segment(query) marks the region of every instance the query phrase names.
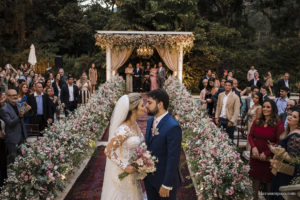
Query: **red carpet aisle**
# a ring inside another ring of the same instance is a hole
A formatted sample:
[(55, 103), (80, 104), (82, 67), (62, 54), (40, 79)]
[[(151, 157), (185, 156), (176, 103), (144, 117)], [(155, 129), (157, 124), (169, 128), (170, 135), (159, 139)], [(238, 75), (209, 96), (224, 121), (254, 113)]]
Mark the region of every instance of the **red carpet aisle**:
[[(75, 183), (65, 199), (66, 200), (100, 200), (102, 186), (103, 184), (105, 166), (105, 162), (104, 147), (100, 145), (97, 149), (86, 167)], [(191, 180), (185, 179), (183, 186), (179, 190), (177, 194), (179, 200), (197, 200), (196, 196), (195, 191), (193, 187), (187, 189), (184, 187), (191, 184)], [(145, 132), (146, 126), (149, 116), (145, 116), (138, 119), (138, 123), (144, 134)], [(183, 177), (189, 176), (189, 172), (186, 165), (185, 165), (182, 170)], [(108, 137), (108, 133), (106, 132), (103, 138), (103, 141), (107, 141)], [(181, 163), (185, 161), (184, 155), (182, 152), (181, 159)]]

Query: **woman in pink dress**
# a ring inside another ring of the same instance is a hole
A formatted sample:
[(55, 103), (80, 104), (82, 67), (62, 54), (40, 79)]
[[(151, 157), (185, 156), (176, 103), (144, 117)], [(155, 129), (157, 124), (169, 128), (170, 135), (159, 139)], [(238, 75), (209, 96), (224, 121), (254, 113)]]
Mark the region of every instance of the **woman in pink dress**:
[(150, 90), (152, 91), (153, 90), (158, 89), (157, 77), (157, 73), (158, 71), (156, 65), (156, 63), (150, 71), (150, 76), (151, 86)]
[(248, 138), (251, 147), (250, 162), (250, 169), (249, 174), (253, 180), (253, 192), (254, 200), (258, 200), (258, 191), (260, 187), (265, 182), (267, 186), (267, 192), (270, 192), (271, 188), (272, 176), (269, 159), (273, 156), (268, 146), (268, 143), (278, 144), (280, 136), (284, 131), (283, 123), (280, 120), (278, 116), (277, 106), (273, 100), (266, 100), (263, 104), (262, 115), (253, 122)]

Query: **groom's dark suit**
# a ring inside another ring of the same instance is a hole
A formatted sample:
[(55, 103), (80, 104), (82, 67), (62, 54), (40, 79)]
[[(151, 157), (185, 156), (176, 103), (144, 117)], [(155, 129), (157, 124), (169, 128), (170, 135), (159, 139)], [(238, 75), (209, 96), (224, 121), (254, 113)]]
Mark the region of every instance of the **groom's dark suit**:
[[(152, 154), (158, 158), (158, 163), (156, 163), (156, 171), (152, 174), (148, 174), (144, 181), (147, 194), (149, 200), (156, 200), (165, 199), (176, 200), (176, 193), (177, 189), (180, 185), (179, 164), (182, 136), (182, 132), (180, 127), (177, 121), (168, 114), (164, 116), (158, 124), (157, 127), (159, 134), (155, 136), (152, 136), (152, 131), (151, 131), (154, 119), (154, 117), (150, 118), (147, 123), (146, 135), (145, 137), (148, 150), (152, 152)], [(168, 187), (172, 187), (169, 198), (161, 198), (159, 195), (159, 190), (162, 185)]]

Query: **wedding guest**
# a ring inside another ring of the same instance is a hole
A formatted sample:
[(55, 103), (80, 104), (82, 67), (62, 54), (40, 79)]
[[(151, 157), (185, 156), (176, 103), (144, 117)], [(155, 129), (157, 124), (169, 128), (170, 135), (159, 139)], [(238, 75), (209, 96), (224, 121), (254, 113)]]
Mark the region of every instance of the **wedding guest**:
[(208, 70), (205, 70), (205, 75), (201, 78), (199, 82), (198, 87), (200, 90), (201, 92), (203, 88), (204, 88), (202, 84), (203, 80), (206, 79), (207, 79), (207, 80), (211, 77), (212, 73), (210, 69), (206, 69)]
[(54, 81), (55, 83), (55, 81), (53, 73), (49, 73), (48, 78), (51, 82), (52, 85)]
[(143, 83), (144, 81), (143, 85), (144, 91), (149, 91), (150, 89), (150, 83), (151, 85), (150, 80), (150, 76), (151, 66), (149, 60), (146, 64), (146, 66), (144, 70), (143, 77), (144, 75), (144, 79)]
[(270, 168), (270, 164), (267, 160), (273, 155), (268, 147), (268, 143), (269, 141), (275, 144), (278, 144), (281, 133), (284, 131), (283, 124), (279, 119), (278, 115), (278, 111), (275, 102), (271, 100), (267, 100), (263, 103), (262, 114), (258, 119), (254, 120), (249, 133), (248, 138), (251, 147), (250, 164), (250, 169), (249, 174), (253, 180), (252, 188), (253, 186), (253, 195), (255, 200), (258, 200), (258, 191), (261, 185), (264, 183), (267, 185), (266, 191), (270, 193), (271, 187), (272, 176)]
[[(5, 179), (7, 178), (7, 157), (5, 141), (5, 125), (4, 121), (0, 118), (0, 187), (2, 187)], [(4, 106), (6, 101), (6, 97), (5, 92), (0, 92), (0, 109)]]
[(269, 72), (268, 70), (267, 75), (268, 76), (264, 77), (265, 85), (268, 89), (268, 91), (269, 91), (271, 96), (273, 96), (272, 88), (273, 86), (273, 82), (272, 75), (270, 71)]
[(256, 67), (252, 65), (250, 68), (250, 69), (247, 74), (247, 79), (249, 84), (251, 80), (254, 79), (254, 75), (257, 70), (254, 68)]
[(46, 80), (43, 87), (44, 88), (43, 92), (46, 93), (46, 90), (51, 87), (52, 87), (51, 80), (50, 79), (46, 79)]
[[(280, 97), (280, 91), (282, 87), (290, 88), (289, 77), (290, 76), (289, 73), (285, 73), (284, 76), (284, 78), (278, 81), (277, 86), (277, 88), (276, 97)], [(288, 98), (290, 95), (290, 93), (288, 93)]]
[(27, 133), (24, 125), (23, 118), (25, 111), (25, 109), (21, 109), (21, 105), (17, 103), (18, 101), (17, 91), (12, 89), (11, 89), (7, 91), (7, 103), (3, 106), (1, 107), (0, 112), (0, 118), (4, 121), (5, 125), (5, 139), (6, 147), (10, 163), (13, 163), (17, 154), (18, 150), (17, 145), (19, 145), (23, 143), (27, 137)]
[(214, 82), (215, 84), (215, 80), (214, 78), (210, 78), (208, 81), (208, 84), (206, 88), (205, 98), (207, 107), (207, 112), (210, 118), (211, 117), (213, 116), (214, 106), (213, 95), (215, 95), (217, 93), (218, 89), (216, 88)]
[(65, 113), (65, 116), (68, 116), (69, 112), (71, 112), (75, 110), (76, 108), (80, 106), (80, 101), (78, 88), (74, 83), (73, 85), (74, 80), (72, 76), (69, 76), (66, 84), (63, 85), (61, 91), (61, 104), (64, 109)]
[(8, 90), (7, 86), (5, 82), (5, 77), (4, 79), (1, 75), (0, 78), (0, 92), (6, 92)]
[(42, 83), (39, 82), (35, 84), (35, 90), (34, 94), (30, 95), (28, 98), (28, 104), (31, 108), (32, 112), (32, 114), (30, 118), (30, 123), (33, 124), (38, 124), (40, 129), (38, 130), (43, 131), (48, 124), (49, 122), (50, 124), (53, 122), (53, 118), (51, 118), (51, 114), (53, 111), (51, 110), (50, 101), (48, 95), (43, 93), (43, 87)]
[(64, 69), (62, 68), (60, 68), (58, 72), (60, 75), (60, 80), (63, 81), (64, 85), (67, 81), (67, 77), (65, 76), (64, 75)]
[[(19, 88), (18, 97), (18, 103), (23, 104), (23, 103), (27, 104), (28, 100), (28, 96), (29, 96), (27, 83), (24, 82), (23, 84), (22, 82)], [(29, 124), (30, 122), (30, 118), (25, 112), (24, 117), (24, 122), (25, 124)]]
[(89, 79), (88, 81), (87, 75), (84, 71), (81, 76), (80, 80), (77, 81), (77, 84), (76, 84), (79, 90), (79, 97), (81, 100), (80, 99), (81, 104), (85, 104), (87, 103), (89, 98), (90, 98), (90, 96), (92, 89), (92, 85), (90, 81)]
[(279, 115), (280, 120), (284, 123), (284, 127), (286, 130), (287, 126), (287, 122), (288, 114), (289, 116), (292, 112), (291, 108), (295, 106), (296, 105), (296, 101), (294, 100), (289, 100), (287, 103), (287, 105), (285, 111)]
[(228, 71), (228, 73), (226, 77), (226, 80), (233, 80), (233, 72), (232, 71)]
[[(54, 91), (52, 87), (48, 87), (50, 88), (47, 88), (46, 93), (48, 96), (50, 100), (49, 103), (50, 101), (49, 105), (51, 109), (49, 110), (51, 110), (50, 114), (50, 118), (52, 119), (56, 119), (55, 118), (54, 116), (57, 111), (56, 110), (58, 106), (58, 97), (56, 96), (54, 96)], [(53, 120), (52, 123), (49, 124), (51, 124), (55, 121)]]
[(256, 86), (260, 89), (263, 85), (262, 81), (259, 77), (259, 73), (257, 72), (254, 73), (254, 78), (249, 82), (248, 87)]
[(95, 91), (98, 78), (97, 68), (96, 70), (95, 65), (96, 64), (92, 63), (91, 68), (89, 70), (89, 77), (91, 84), (92, 90), (91, 88), (91, 93), (93, 93)]
[(243, 118), (245, 118), (246, 114), (247, 114), (249, 109), (254, 105), (253, 98), (256, 93), (260, 91), (259, 90), (257, 86), (252, 86), (251, 88), (251, 92), (249, 96), (247, 97), (245, 101), (246, 101), (245, 104), (245, 109), (243, 114)]
[(55, 80), (52, 84), (52, 85), (54, 92), (54, 96), (56, 96), (58, 100), (57, 99), (58, 105), (58, 106), (56, 110), (55, 118), (53, 119), (57, 120), (60, 120), (61, 115), (63, 110), (61, 106), (61, 99), (60, 101), (61, 97), (60, 98), (61, 94), (61, 89), (64, 83), (60, 79), (60, 74), (57, 74), (55, 78)]
[(237, 79), (234, 78), (233, 81), (233, 86), (232, 91), (235, 92), (236, 95), (238, 96), (240, 100), (240, 104), (242, 105), (241, 92), (241, 91), (238, 87), (238, 83)]
[(201, 90), (200, 95), (201, 107), (204, 111), (204, 108), (206, 111), (207, 107), (207, 100), (205, 99), (207, 90), (206, 89), (207, 85), (208, 87), (208, 79), (203, 79), (203, 83), (202, 84), (204, 88)]
[(133, 82), (134, 92), (140, 92), (141, 90), (141, 86), (142, 70), (140, 68), (140, 64), (138, 63), (137, 62), (136, 67), (133, 71), (134, 75), (133, 73)]
[[(246, 116), (246, 120), (245, 120), (247, 123), (248, 134), (250, 133), (251, 127), (253, 123), (256, 118), (260, 118), (260, 117), (262, 113), (262, 105), (263, 103), (262, 98), (262, 94), (258, 92), (254, 94), (252, 99), (254, 104), (250, 108), (247, 113)], [(248, 141), (247, 143), (246, 150), (249, 151), (250, 151), (250, 145)]]
[(235, 126), (237, 125), (237, 120), (240, 110), (240, 102), (238, 96), (233, 92), (232, 91), (232, 85), (233, 85), (232, 81), (228, 80), (225, 83), (225, 92), (223, 92), (218, 96), (218, 100), (215, 115), (215, 121), (217, 125), (223, 126), (223, 127), (226, 131), (228, 134), (233, 144)]
[(215, 79), (215, 87), (220, 88), (220, 82), (218, 78), (216, 73), (214, 71), (211, 75), (211, 77)]
[(133, 74), (133, 70), (132, 63), (129, 63), (127, 68), (125, 69), (126, 79), (126, 92), (130, 93), (133, 92), (133, 77), (132, 79)]
[[(282, 134), (280, 138), (279, 144), (283, 151), (282, 152), (279, 158), (276, 154), (276, 146), (269, 145), (270, 150), (275, 154), (272, 160), (270, 160), (272, 169), (278, 173), (273, 176), (272, 182), (271, 193), (280, 193), (279, 188), (282, 186), (290, 185), (293, 178), (299, 175), (300, 171), (299, 164), (293, 166), (294, 158), (300, 157), (300, 107), (293, 107), (293, 111), (288, 117), (287, 123), (288, 125), (286, 131)], [(282, 200), (284, 199), (280, 194), (275, 196), (271, 196), (270, 200)]]
[(163, 88), (165, 80), (166, 74), (166, 69), (163, 67), (162, 62), (159, 62), (158, 65), (158, 72), (157, 76), (158, 86), (159, 88)]
[(158, 89), (157, 75), (158, 71), (156, 64), (155, 63), (152, 69), (151, 67), (150, 74), (150, 79), (151, 85), (150, 89), (151, 91), (154, 90)]
[(260, 92), (263, 96), (263, 101), (271, 99), (268, 97), (268, 88), (266, 86), (262, 86), (260, 90)]
[(284, 86), (280, 89), (280, 97), (275, 100), (277, 107), (278, 111), (278, 115), (279, 115), (284, 112), (284, 111), (286, 107), (287, 103), (289, 100), (288, 96), (289, 88), (288, 88)]

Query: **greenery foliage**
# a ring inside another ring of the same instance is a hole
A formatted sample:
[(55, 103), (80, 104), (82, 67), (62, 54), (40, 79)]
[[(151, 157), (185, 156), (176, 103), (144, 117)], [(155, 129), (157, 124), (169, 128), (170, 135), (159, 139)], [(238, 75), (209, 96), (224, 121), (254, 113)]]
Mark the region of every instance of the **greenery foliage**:
[[(54, 65), (54, 55), (63, 55), (67, 71), (76, 72), (83, 69), (87, 70), (92, 61), (103, 70), (105, 66), (105, 54), (95, 45), (94, 30), (114, 30), (193, 31), (196, 39), (192, 51), (185, 56), (184, 81), (190, 90), (197, 92), (197, 83), (207, 67), (216, 71), (221, 75), (223, 67), (232, 69), (240, 81), (241, 89), (247, 84), (245, 74), (251, 65), (255, 65), (263, 77), (268, 69), (273, 73), (274, 79), (278, 80), (285, 71), (290, 72), (293, 84), (291, 90), (296, 91), (295, 83), (299, 82), (300, 61), (299, 57), (300, 53), (300, 2), (296, 0), (280, 0), (276, 1), (266, 0), (253, 1), (249, 0), (175, 0), (94, 0), (86, 2), (82, 0), (23, 0), (19, 1), (3, 0), (0, 4), (0, 66), (9, 63), (17, 65), (27, 60), (29, 45), (34, 42), (38, 53), (38, 61)], [(99, 78), (105, 80), (105, 73)]]

